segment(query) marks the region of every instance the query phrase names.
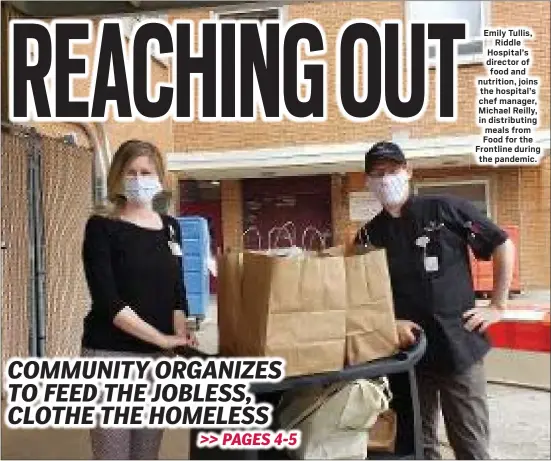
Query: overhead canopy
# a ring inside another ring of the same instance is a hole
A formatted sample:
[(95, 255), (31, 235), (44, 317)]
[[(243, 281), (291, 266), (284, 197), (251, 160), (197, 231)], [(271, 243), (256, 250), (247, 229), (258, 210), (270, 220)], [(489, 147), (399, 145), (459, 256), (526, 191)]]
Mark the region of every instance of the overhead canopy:
[[(214, 180), (328, 174), (355, 172), (363, 172), (365, 151), (379, 139), (367, 139), (361, 142), (338, 144), (290, 145), (270, 148), (253, 148), (245, 150), (223, 150), (212, 152), (174, 152), (167, 154), (168, 169), (179, 176), (199, 180)], [(410, 164), (415, 168), (428, 169), (454, 167), (472, 167), (478, 165), (474, 147), (480, 143), (481, 134), (463, 135), (393, 139), (400, 144)], [(531, 135), (534, 139), (533, 147), (539, 147), (545, 155), (549, 155), (549, 145), (551, 138), (551, 130), (540, 130)], [(519, 156), (526, 156), (520, 152)]]
[(22, 14), (35, 17), (47, 18), (54, 17), (97, 16), (114, 15), (160, 11), (165, 11), (175, 9), (188, 9), (204, 7), (212, 7), (237, 5), (247, 3), (246, 1), (190, 1), (182, 0), (164, 1), (159, 1), (7, 1), (3, 3), (8, 3)]

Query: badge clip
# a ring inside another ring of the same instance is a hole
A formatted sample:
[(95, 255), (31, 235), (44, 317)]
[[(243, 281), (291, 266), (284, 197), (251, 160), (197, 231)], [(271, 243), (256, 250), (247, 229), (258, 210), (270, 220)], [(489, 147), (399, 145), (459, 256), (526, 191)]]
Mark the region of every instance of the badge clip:
[(182, 256), (182, 251), (179, 244), (175, 242), (170, 241), (169, 240), (168, 245), (171, 251), (174, 256)]
[(446, 226), (445, 225), (444, 223), (436, 224), (436, 222), (432, 221), (431, 221), (428, 226), (424, 228), (424, 231), (428, 233), (433, 232), (442, 228)]
[(416, 239), (415, 244), (418, 246), (422, 248), (426, 248), (426, 247), (430, 241), (430, 239), (428, 236), (424, 235)]
[(174, 256), (182, 256), (182, 251), (180, 245), (175, 241), (174, 240), (175, 234), (172, 226), (170, 224), (169, 226), (170, 240), (168, 243), (168, 245), (171, 251)]

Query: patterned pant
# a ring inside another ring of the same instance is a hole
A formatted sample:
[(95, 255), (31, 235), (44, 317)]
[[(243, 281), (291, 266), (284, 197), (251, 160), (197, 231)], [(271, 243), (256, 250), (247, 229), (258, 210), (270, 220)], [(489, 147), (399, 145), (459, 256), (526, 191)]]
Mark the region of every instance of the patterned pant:
[[(159, 451), (163, 436), (163, 429), (131, 429), (105, 428), (97, 427), (90, 431), (91, 442), (94, 459), (103, 460), (137, 460), (144, 459), (153, 460), (158, 459)], [(83, 349), (81, 354), (83, 357), (96, 358), (110, 358), (125, 357), (144, 358), (143, 354), (115, 351)], [(158, 356), (148, 356), (154, 358)]]
[(94, 459), (103, 460), (157, 460), (163, 435), (163, 429), (109, 429), (95, 428), (90, 431), (92, 448)]

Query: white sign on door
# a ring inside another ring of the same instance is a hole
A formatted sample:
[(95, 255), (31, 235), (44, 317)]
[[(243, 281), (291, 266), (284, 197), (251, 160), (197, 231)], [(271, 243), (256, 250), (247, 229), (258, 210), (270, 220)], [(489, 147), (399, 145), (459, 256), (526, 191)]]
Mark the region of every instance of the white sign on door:
[(351, 192), (349, 195), (349, 219), (353, 222), (363, 222), (370, 221), (383, 209), (380, 203), (370, 191), (362, 191), (360, 192)]

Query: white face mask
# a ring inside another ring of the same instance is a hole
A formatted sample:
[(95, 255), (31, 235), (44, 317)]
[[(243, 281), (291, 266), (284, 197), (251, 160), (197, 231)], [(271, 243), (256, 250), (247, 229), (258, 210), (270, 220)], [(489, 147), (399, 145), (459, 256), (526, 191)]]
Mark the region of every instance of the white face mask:
[(157, 194), (162, 191), (162, 187), (157, 176), (152, 175), (150, 176), (143, 176), (129, 177), (125, 178), (124, 189), (125, 196), (129, 201), (146, 205), (150, 205)]
[(397, 206), (404, 203), (409, 195), (409, 176), (407, 171), (403, 170), (397, 173), (388, 175), (378, 178), (369, 178), (368, 186), (383, 206)]

